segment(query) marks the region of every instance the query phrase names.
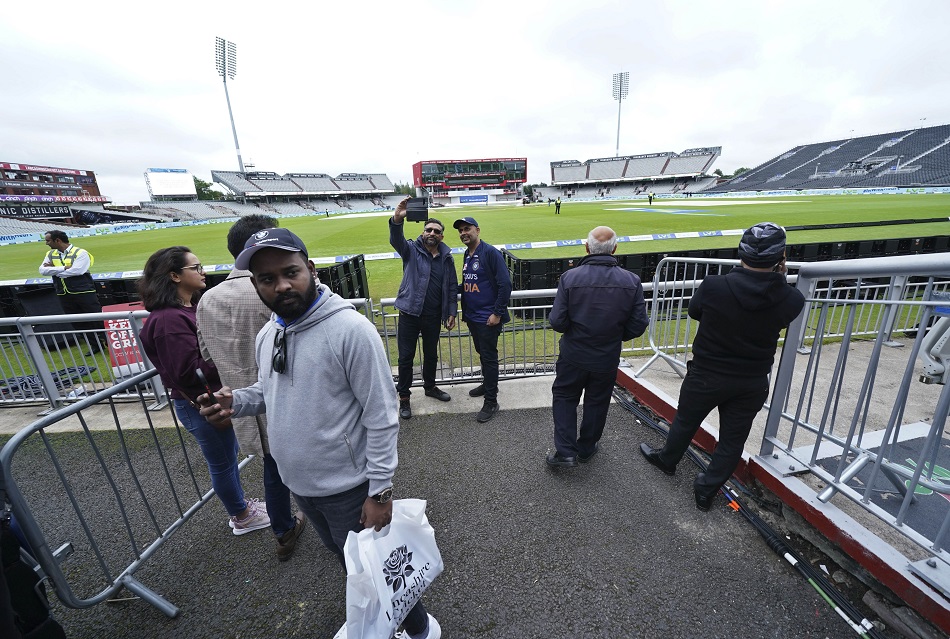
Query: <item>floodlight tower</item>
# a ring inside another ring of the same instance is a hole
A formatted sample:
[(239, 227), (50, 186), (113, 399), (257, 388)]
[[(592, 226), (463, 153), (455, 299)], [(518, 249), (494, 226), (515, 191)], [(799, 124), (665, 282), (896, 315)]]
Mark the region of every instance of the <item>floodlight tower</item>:
[(622, 104), (622, 100), (628, 97), (629, 87), (629, 72), (613, 73), (613, 99), (618, 100), (618, 115), (617, 138), (616, 156), (619, 156), (620, 113)]
[(240, 172), (244, 174), (245, 170), (239, 145), (227, 88), (227, 80), (229, 77), (233, 80), (236, 74), (236, 44), (216, 36), (216, 66), (218, 75), (222, 77), (233, 135), (236, 149)]

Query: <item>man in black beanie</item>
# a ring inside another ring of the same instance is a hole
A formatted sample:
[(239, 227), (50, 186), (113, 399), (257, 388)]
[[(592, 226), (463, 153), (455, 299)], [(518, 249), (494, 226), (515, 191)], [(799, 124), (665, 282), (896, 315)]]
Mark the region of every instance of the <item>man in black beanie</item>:
[(718, 407), (720, 416), (719, 440), (706, 473), (698, 474), (693, 484), (697, 509), (708, 511), (719, 488), (728, 480), (738, 465), (754, 419), (768, 397), (768, 381), (780, 333), (802, 311), (805, 296), (786, 282), (785, 249), (786, 235), (782, 226), (764, 221), (745, 231), (739, 245), (740, 266), (725, 275), (706, 276), (689, 302), (688, 315), (700, 323), (693, 345), (693, 359), (687, 364), (688, 372), (681, 386), (677, 412), (665, 446), (657, 451), (644, 442), (639, 447), (647, 461), (671, 476), (702, 422), (713, 409)]

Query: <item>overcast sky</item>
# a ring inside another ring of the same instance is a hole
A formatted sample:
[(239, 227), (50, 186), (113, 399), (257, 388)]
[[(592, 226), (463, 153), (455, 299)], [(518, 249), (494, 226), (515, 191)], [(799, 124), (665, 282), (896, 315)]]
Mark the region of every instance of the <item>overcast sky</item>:
[(629, 71), (631, 87), (620, 114), (620, 155), (722, 146), (716, 167), (728, 174), (739, 166), (754, 167), (798, 144), (950, 123), (950, 36), (950, 1), (932, 0), (905, 2), (824, 0), (724, 2), (555, 1), (243, 2), (69, 2), (5, 3), (0, 18), (0, 59), (3, 63), (0, 129), (0, 161), (93, 170), (103, 193), (119, 204), (149, 199), (143, 175), (146, 168), (183, 168), (210, 182), (211, 169), (237, 170), (237, 161), (222, 83), (215, 70), (214, 43), (217, 35), (237, 44), (237, 76), (228, 86), (243, 158), (265, 172), (383, 172), (395, 182), (411, 182), (411, 165), (419, 160), (528, 157), (529, 183), (550, 182), (550, 161), (614, 156), (619, 105), (612, 97), (612, 73)]

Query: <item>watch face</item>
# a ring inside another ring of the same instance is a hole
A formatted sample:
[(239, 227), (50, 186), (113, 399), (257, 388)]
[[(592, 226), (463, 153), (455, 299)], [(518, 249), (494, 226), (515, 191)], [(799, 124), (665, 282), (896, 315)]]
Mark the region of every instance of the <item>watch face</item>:
[(387, 503), (392, 499), (393, 495), (393, 488), (387, 488), (374, 497), (380, 503)]

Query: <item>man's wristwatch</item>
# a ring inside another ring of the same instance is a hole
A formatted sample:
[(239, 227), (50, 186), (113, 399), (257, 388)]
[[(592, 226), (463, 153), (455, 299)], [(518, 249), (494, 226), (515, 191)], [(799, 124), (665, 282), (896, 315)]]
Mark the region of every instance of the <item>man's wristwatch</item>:
[(370, 497), (374, 500), (381, 504), (387, 503), (391, 501), (393, 497), (393, 487), (388, 487), (379, 493)]

